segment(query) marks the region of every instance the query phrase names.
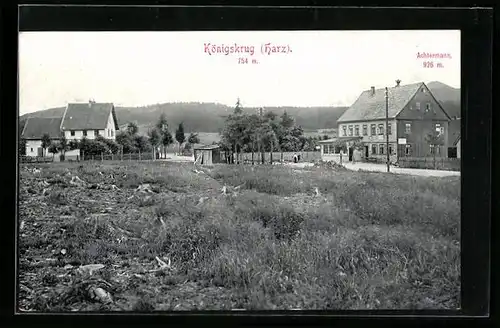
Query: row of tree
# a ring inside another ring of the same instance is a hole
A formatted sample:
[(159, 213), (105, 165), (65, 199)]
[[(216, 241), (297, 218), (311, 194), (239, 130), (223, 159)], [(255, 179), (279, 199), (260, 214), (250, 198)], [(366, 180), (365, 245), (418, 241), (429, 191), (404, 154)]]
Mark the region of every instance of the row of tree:
[[(260, 154), (262, 163), (264, 160), (264, 152), (270, 152), (272, 162), (272, 153), (276, 151), (283, 152), (314, 151), (320, 138), (318, 137), (306, 137), (301, 126), (296, 124), (294, 118), (285, 111), (281, 116), (269, 111), (264, 113), (263, 109), (260, 109), (258, 113), (245, 113), (241, 105), (240, 99), (238, 99), (233, 113), (227, 116), (224, 129), (221, 134), (221, 147), (226, 153), (226, 158), (230, 158), (230, 162), (240, 162), (242, 152), (251, 152), (253, 160), (255, 153)], [(323, 136), (323, 140), (329, 137)]]
[[(167, 120), (164, 114), (162, 114), (155, 125), (148, 132), (147, 136), (141, 135), (140, 136), (138, 126), (133, 122), (128, 123), (125, 130), (118, 132), (115, 140), (107, 139), (100, 135), (93, 139), (89, 139), (85, 137), (80, 140), (67, 140), (63, 133), (58, 140), (52, 139), (48, 134), (44, 134), (41, 139), (41, 146), (43, 150), (43, 156), (46, 156), (47, 151), (54, 155), (60, 152), (63, 157), (68, 150), (80, 149), (81, 154), (89, 155), (140, 153), (144, 153), (153, 151), (153, 158), (156, 158), (156, 150), (160, 148), (159, 158), (164, 157), (166, 152), (166, 148), (174, 143), (174, 138), (169, 129)], [(190, 149), (192, 144), (199, 143), (199, 138), (197, 133), (191, 133), (186, 139), (183, 123), (180, 123), (175, 131), (175, 140), (178, 144), (179, 153), (183, 144), (185, 149)], [(26, 155), (26, 140), (20, 137), (19, 150), (21, 155)]]

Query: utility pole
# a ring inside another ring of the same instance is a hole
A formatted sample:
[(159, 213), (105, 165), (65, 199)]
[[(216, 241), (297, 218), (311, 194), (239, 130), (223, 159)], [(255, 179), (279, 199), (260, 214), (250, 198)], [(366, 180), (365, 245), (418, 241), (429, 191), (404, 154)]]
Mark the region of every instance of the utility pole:
[(386, 137), (386, 143), (387, 163), (387, 172), (390, 172), (390, 162), (389, 143), (388, 125), (389, 120), (388, 113), (388, 89), (386, 86), (385, 91), (386, 111), (386, 127), (385, 131)]

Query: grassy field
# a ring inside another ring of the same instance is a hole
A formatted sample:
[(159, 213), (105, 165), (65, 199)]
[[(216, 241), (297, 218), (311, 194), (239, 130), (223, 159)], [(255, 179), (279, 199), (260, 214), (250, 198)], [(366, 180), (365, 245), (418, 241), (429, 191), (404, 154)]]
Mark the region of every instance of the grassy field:
[[(460, 304), (460, 177), (428, 178), (380, 173), (367, 173), (317, 167), (299, 169), (277, 166), (234, 166), (219, 165), (200, 168), (195, 173), (192, 164), (158, 163), (51, 164), (39, 165), (41, 173), (32, 173), (21, 166), (19, 212), (19, 308), (24, 311), (119, 311), (255, 309), (432, 309), (458, 308)], [(103, 264), (102, 268), (90, 274), (80, 267), (90, 264)], [(135, 188), (148, 183), (152, 192), (140, 192)], [(76, 175), (86, 184), (71, 184)], [(109, 297), (96, 297), (96, 288)], [(224, 185), (229, 187), (226, 195), (220, 191)]]

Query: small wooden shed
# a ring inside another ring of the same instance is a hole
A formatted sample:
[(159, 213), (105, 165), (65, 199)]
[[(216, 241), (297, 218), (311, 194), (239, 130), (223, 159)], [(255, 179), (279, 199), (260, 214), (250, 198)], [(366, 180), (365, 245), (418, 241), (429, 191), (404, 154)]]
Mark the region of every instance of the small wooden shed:
[(219, 145), (203, 145), (199, 146), (195, 146), (193, 149), (194, 153), (195, 164), (211, 164), (222, 163), (221, 152)]

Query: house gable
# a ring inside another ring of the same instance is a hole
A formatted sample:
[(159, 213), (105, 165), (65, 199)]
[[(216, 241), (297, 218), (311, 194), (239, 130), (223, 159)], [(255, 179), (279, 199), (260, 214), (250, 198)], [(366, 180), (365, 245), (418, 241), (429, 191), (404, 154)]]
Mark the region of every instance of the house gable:
[(419, 120), (442, 121), (449, 121), (450, 118), (443, 108), (423, 82), (420, 87), (412, 96), (401, 111), (397, 114), (396, 118), (400, 120)]

